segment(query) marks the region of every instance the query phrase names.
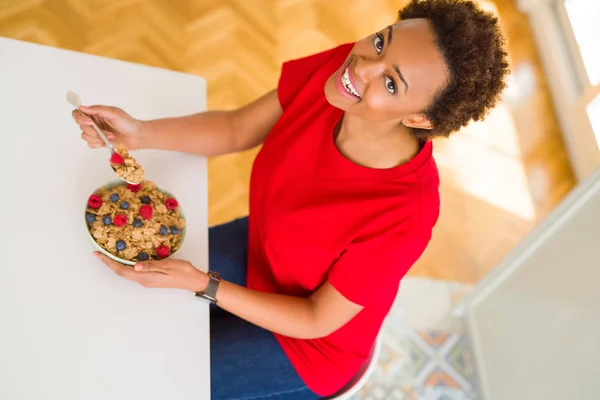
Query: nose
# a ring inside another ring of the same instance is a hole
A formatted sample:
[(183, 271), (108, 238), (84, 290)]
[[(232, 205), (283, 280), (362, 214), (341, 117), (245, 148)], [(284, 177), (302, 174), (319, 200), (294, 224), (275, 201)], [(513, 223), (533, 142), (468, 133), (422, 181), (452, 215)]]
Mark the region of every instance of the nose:
[(385, 66), (382, 60), (378, 59), (373, 59), (362, 57), (360, 57), (355, 60), (354, 65), (354, 71), (355, 75), (359, 76), (364, 82), (370, 82), (373, 78), (381, 75), (385, 71)]

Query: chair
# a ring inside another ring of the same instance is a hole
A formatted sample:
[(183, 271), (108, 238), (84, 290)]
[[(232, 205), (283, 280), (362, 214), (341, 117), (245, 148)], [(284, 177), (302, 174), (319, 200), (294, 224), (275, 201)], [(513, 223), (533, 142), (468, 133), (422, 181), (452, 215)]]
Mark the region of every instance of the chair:
[(380, 332), (375, 342), (368, 364), (366, 364), (366, 368), (363, 368), (362, 373), (360, 373), (340, 392), (330, 397), (325, 398), (321, 400), (349, 400), (359, 392), (369, 379), (377, 364), (381, 350), (382, 342), (382, 336)]

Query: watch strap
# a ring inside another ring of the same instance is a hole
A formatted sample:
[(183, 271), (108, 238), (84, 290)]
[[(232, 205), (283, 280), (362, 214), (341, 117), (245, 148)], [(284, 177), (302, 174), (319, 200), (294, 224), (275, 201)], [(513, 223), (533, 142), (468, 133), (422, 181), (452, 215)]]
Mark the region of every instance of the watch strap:
[(196, 292), (195, 295), (199, 297), (203, 298), (216, 305), (216, 296), (218, 288), (221, 278), (217, 272), (209, 271), (208, 274), (209, 280), (206, 288), (204, 292)]

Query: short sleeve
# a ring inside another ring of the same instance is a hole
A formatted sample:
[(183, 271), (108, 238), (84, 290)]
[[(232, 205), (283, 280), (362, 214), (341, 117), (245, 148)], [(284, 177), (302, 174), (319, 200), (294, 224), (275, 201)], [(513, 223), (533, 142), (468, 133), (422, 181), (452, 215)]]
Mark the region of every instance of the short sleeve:
[(325, 66), (341, 51), (349, 45), (343, 45), (321, 52), (301, 58), (287, 61), (283, 63), (278, 84), (278, 96), (282, 109), (286, 109), (294, 98), (307, 83), (317, 70)]
[(328, 280), (341, 294), (349, 300), (364, 307), (394, 298), (397, 293), (401, 280), (422, 254), (427, 245), (428, 241), (418, 237), (418, 232), (417, 235), (396, 234), (379, 237), (357, 240), (349, 245), (329, 271)]

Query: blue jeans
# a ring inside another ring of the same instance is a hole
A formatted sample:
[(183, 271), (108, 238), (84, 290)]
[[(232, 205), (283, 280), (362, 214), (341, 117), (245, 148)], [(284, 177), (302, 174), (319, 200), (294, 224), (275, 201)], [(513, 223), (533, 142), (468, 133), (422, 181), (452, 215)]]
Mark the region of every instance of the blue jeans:
[[(211, 385), (211, 400), (248, 400), (255, 399), (276, 400), (280, 399), (293, 400), (311, 400), (320, 398), (307, 387), (298, 375), (273, 334), (211, 304), (210, 319)], [(247, 217), (209, 228), (209, 269), (220, 273), (223, 279), (236, 284), (245, 286), (247, 253), (248, 227)]]

